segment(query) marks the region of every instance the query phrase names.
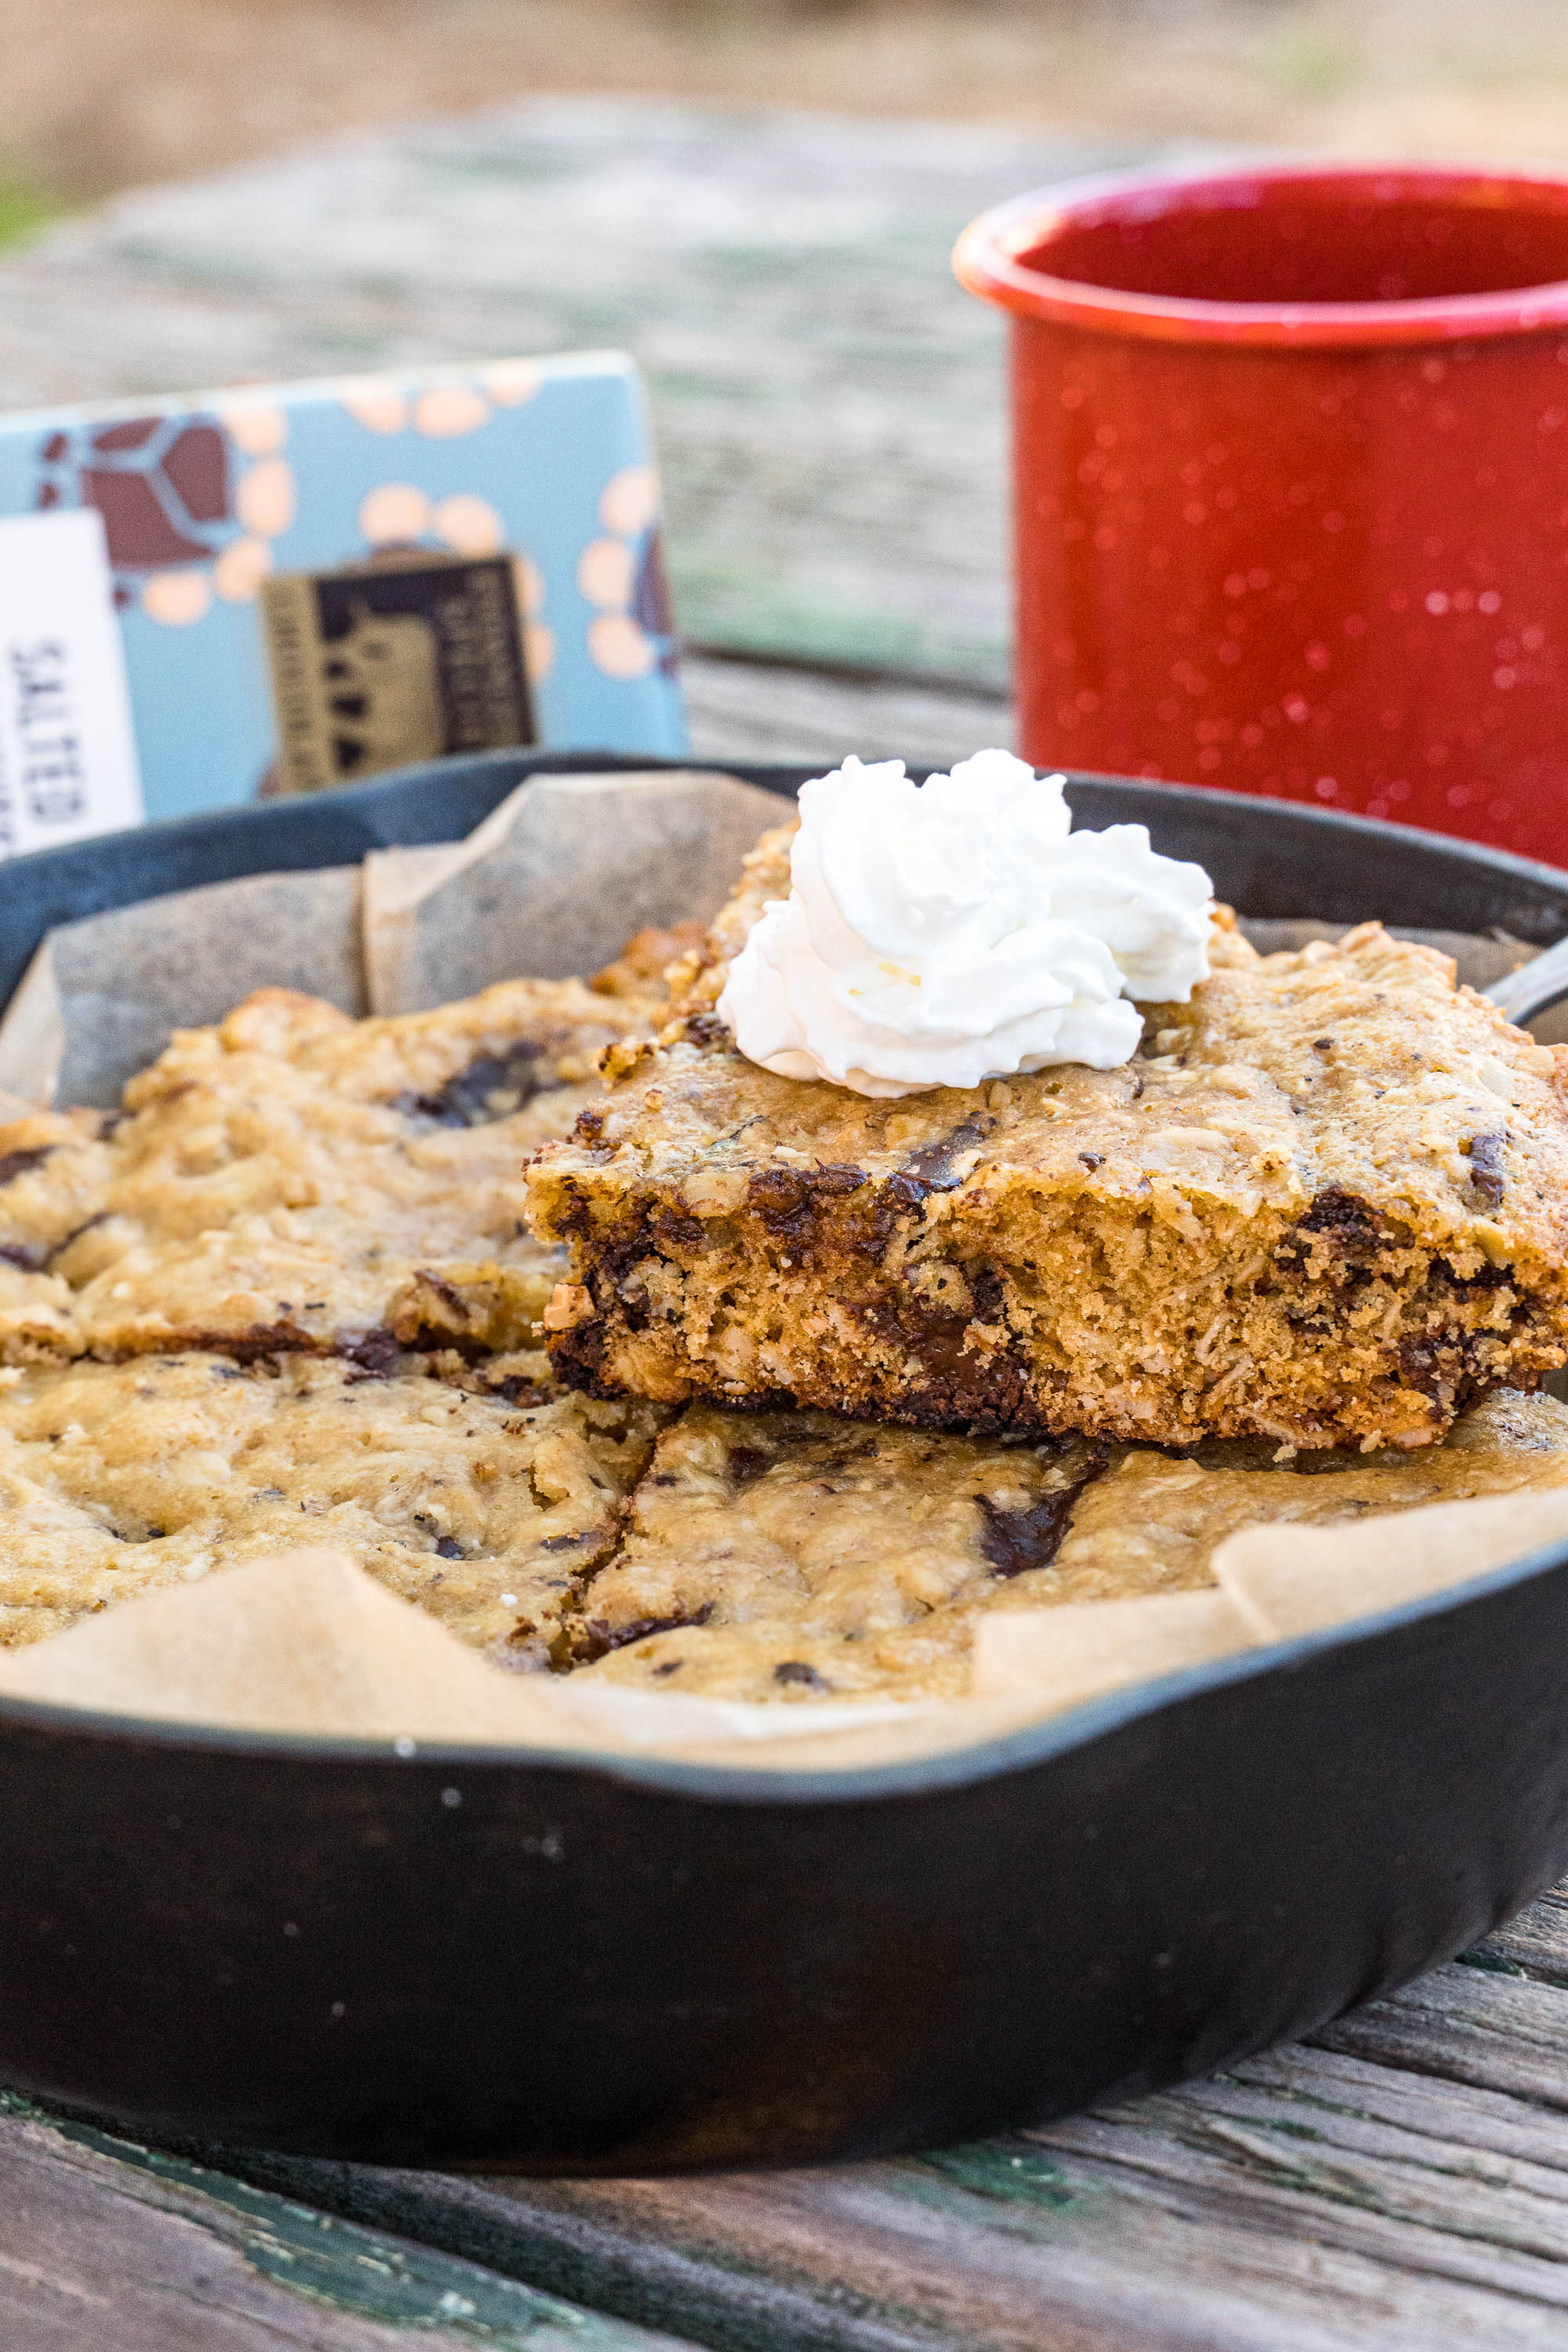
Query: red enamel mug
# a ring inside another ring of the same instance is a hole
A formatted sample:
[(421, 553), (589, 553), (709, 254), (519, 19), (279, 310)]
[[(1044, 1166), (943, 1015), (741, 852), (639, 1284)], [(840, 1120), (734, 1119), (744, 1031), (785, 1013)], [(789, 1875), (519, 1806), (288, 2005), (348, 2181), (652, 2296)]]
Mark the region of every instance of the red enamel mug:
[(1011, 313), (1020, 747), (1032, 761), (1196, 782), (1409, 822), (1568, 866), (1568, 178), (1519, 170), (1284, 164), (1258, 169), (1116, 175), (1044, 190), (997, 207), (967, 229), (953, 257), (961, 282)]

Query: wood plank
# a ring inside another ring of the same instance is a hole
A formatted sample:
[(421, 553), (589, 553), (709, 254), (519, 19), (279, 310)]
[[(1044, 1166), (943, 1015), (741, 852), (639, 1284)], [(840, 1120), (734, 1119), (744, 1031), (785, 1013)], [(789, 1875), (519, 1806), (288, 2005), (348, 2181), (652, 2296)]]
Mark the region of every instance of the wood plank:
[(355, 137), (199, 182), (131, 195), (0, 262), (0, 403), (9, 405), (234, 381), (334, 374), (413, 362), (608, 344), (630, 348), (647, 372), (665, 466), (677, 609), (694, 641), (1002, 682), (1007, 637), (1001, 320), (952, 281), (948, 252), (965, 221), (998, 197), (1083, 170), (1153, 152), (1148, 143), (1005, 129), (552, 99), (458, 122)]
[(1331, 2025), (1318, 2037), (1325, 2047), (1452, 2081), (1514, 2095), (1546, 2108), (1568, 2112), (1568, 1994), (1560, 1987), (1490, 1969), (1452, 1965), (1434, 1970), (1389, 2000), (1370, 2005)]
[(585, 2311), (438, 2250), (412, 2244), (319, 2212), (206, 2168), (43, 2116), (22, 2101), (0, 2093), (0, 2341), (9, 2352), (453, 2352), (482, 2345), (505, 2352), (681, 2352), (674, 2339)]
[(1177, 2347), (1242, 2352), (1321, 2352), (1351, 2343), (1382, 2352), (1560, 2346), (1568, 2336), (1568, 1888), (1550, 1895), (1468, 1958), (1301, 2043), (1262, 2054), (1210, 2081), (987, 2143), (900, 2161), (681, 2181), (519, 2181), (307, 2165), (248, 2154), (225, 2159), (284, 2189), (622, 2316), (743, 2352), (1153, 2352)]
[(851, 750), (866, 759), (904, 756), (910, 763), (942, 764), (993, 745), (1010, 746), (1014, 740), (1014, 709), (1005, 695), (961, 684), (872, 676), (861, 677), (688, 652), (683, 667), (694, 754), (702, 758), (816, 761), (834, 766)]

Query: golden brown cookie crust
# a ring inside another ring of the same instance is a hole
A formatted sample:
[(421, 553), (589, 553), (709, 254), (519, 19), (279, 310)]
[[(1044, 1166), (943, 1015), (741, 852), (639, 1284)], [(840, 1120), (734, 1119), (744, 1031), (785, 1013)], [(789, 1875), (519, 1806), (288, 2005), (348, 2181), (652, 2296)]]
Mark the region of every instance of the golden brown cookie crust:
[(377, 1380), (340, 1362), (293, 1357), (248, 1370), (223, 1356), (193, 1354), (0, 1373), (0, 1481), (6, 1536), (0, 1568), (0, 1646), (37, 1641), (118, 1601), (308, 1541), (343, 1551), (382, 1584), (503, 1665), (539, 1666), (576, 1582), (611, 1550), (624, 1498), (648, 1457), (658, 1409), (555, 1396), (525, 1404), (409, 1370)]
[(12, 1361), (89, 1353), (107, 1358), (200, 1346), (252, 1357), (285, 1349), (335, 1351), (374, 1362), (403, 1348), (446, 1345), (479, 1351), (529, 1344), (560, 1268), (559, 1254), (526, 1233), (521, 1160), (544, 1139), (563, 1133), (602, 1088), (596, 1062), (605, 1046), (647, 1031), (660, 1009), (650, 998), (599, 996), (577, 982), (522, 981), (426, 1013), (356, 1022), (323, 1002), (279, 989), (258, 992), (214, 1028), (177, 1033), (164, 1055), (127, 1087), (122, 1114), (43, 1114), (0, 1129), (0, 1353)]
[(1267, 1436), (1288, 1447), (1430, 1444), (1467, 1402), (1504, 1384), (1528, 1388), (1568, 1353), (1568, 1051), (1540, 1047), (1455, 980), (1451, 960), (1366, 924), (1340, 942), (1259, 959), (1237, 940), (1187, 1005), (1149, 1008), (1142, 1053), (1119, 1070), (1065, 1068), (887, 1103), (773, 1076), (742, 1059), (711, 1012), (637, 1064), (531, 1171), (530, 1213), (536, 1234), (568, 1247), (572, 1270), (547, 1318), (561, 1372), (591, 1392), (810, 1406), (921, 1424), (1187, 1444), (1209, 1435)]
[(1298, 1470), (1273, 1465), (1259, 1447), (1223, 1444), (1190, 1459), (1141, 1447), (1098, 1455), (1079, 1444), (1035, 1447), (838, 1421), (824, 1414), (736, 1412), (694, 1404), (663, 1432), (633, 1501), (623, 1544), (568, 1607), (555, 1653), (599, 1678), (727, 1699), (805, 1703), (832, 1698), (953, 1698), (967, 1695), (975, 1622), (991, 1612), (1145, 1597), (1211, 1585), (1214, 1550), (1240, 1527), (1283, 1523), (1324, 1527), (1438, 1502), (1568, 1486), (1568, 1409), (1551, 1398), (1502, 1392), (1460, 1419), (1443, 1444), (1415, 1453), (1309, 1454)]

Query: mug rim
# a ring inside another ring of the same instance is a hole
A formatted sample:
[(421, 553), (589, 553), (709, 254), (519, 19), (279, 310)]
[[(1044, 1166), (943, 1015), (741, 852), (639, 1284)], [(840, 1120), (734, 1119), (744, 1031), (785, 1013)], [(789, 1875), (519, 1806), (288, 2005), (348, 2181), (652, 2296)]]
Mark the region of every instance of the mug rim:
[(1489, 340), (1568, 328), (1568, 278), (1483, 293), (1354, 302), (1239, 302), (1144, 293), (1060, 278), (1018, 258), (1067, 224), (1090, 225), (1100, 218), (1154, 216), (1197, 194), (1238, 207), (1259, 189), (1296, 185), (1305, 190), (1398, 187), (1402, 193), (1455, 195), (1492, 209), (1504, 191), (1531, 191), (1539, 200), (1528, 209), (1568, 211), (1568, 172), (1490, 164), (1361, 160), (1344, 163), (1279, 157), (1244, 164), (1157, 167), (1089, 174), (1026, 192), (988, 209), (964, 228), (952, 251), (953, 272), (965, 289), (1026, 320), (1068, 326), (1100, 334), (1186, 343), (1275, 348), (1362, 348)]

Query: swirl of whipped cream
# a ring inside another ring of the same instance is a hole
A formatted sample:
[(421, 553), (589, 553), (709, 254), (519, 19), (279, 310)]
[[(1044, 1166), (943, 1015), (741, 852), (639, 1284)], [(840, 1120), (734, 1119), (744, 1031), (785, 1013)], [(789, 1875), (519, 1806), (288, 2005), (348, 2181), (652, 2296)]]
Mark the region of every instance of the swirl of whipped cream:
[(1142, 1033), (1133, 1000), (1184, 1002), (1206, 973), (1213, 887), (1204, 869), (1155, 854), (1142, 824), (1073, 833), (1059, 774), (1039, 779), (1025, 761), (990, 749), (916, 786), (899, 760), (867, 765), (855, 759), (801, 787), (789, 899), (769, 901), (731, 968), (717, 1009), (746, 1057), (785, 1077), (829, 1080), (865, 1096), (892, 1097), (941, 1087), (973, 1087), (987, 1079), (1070, 1062), (1108, 1069), (1130, 1058)]

